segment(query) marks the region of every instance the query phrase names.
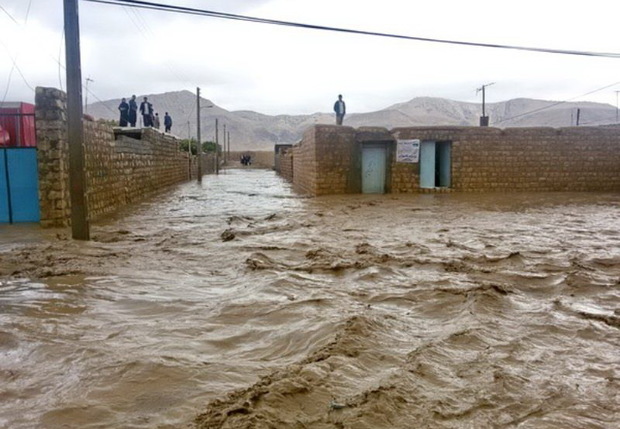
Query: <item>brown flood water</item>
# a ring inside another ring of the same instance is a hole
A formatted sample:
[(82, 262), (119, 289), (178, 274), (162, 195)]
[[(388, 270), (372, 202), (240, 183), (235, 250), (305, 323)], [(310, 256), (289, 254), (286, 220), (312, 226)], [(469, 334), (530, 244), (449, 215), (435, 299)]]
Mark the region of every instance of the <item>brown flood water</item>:
[(65, 231), (43, 231), (25, 226), (0, 227), (0, 428), (8, 428), (263, 428), (620, 428), (620, 194), (365, 195), (300, 198), (270, 170), (231, 170), (217, 177), (207, 176), (201, 188), (192, 182), (125, 212), (115, 220), (93, 226), (92, 242), (67, 241)]

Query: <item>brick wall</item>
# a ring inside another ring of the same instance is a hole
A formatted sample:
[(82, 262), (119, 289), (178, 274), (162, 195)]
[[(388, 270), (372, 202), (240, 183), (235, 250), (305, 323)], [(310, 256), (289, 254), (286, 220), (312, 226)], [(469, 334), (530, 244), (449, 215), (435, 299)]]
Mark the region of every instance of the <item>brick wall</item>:
[(230, 151), (229, 163), (232, 165), (240, 165), (240, 157), (243, 155), (251, 155), (252, 166), (256, 167), (269, 168), (271, 169), (274, 168), (274, 152), (270, 151)]
[[(482, 127), (423, 127), (397, 129), (392, 131), (397, 139), (417, 138), (421, 140), (446, 141), (452, 142), (452, 188), (457, 191), (473, 192), (492, 191), (620, 191), (620, 129), (600, 127), (540, 128), (515, 128), (501, 129)], [(419, 174), (414, 167), (411, 171), (411, 180), (419, 180)]]
[[(196, 178), (196, 158), (188, 159), (188, 153), (178, 151), (179, 142), (174, 137), (152, 129), (142, 129), (140, 140), (122, 135), (115, 141), (113, 128), (105, 123), (84, 121), (84, 144), (87, 196), (90, 220), (95, 220), (125, 205), (151, 195), (164, 188), (188, 180), (191, 167), (192, 178)], [(70, 222), (69, 163), (66, 116), (66, 93), (55, 89), (38, 87), (36, 91), (36, 127), (37, 131), (41, 220), (41, 226), (68, 226)], [(202, 159), (206, 170), (208, 160)]]
[(302, 192), (314, 195), (360, 192), (361, 171), (360, 162), (362, 145), (370, 143), (385, 145), (388, 155), (386, 184), (387, 192), (398, 193), (425, 192), (445, 192), (446, 188), (420, 189), (419, 164), (397, 163), (395, 159), (396, 139), (419, 139), (423, 141), (451, 142), (451, 186), (449, 190), (467, 192), (510, 191), (620, 191), (620, 128), (614, 127), (527, 128), (500, 129), (485, 127), (422, 127), (400, 128), (389, 131), (379, 128), (362, 128), (355, 130), (349, 127), (318, 125), (307, 129), (301, 142), (293, 147), (293, 184)]
[(293, 151), (291, 147), (287, 149), (282, 149), (276, 156), (276, 171), (283, 177), (290, 182), (294, 182), (293, 171)]
[(314, 195), (352, 193), (351, 166), (355, 165), (356, 148), (355, 135), (355, 130), (350, 127), (331, 125), (316, 125), (306, 130), (301, 142), (293, 147), (293, 185), (301, 192)]

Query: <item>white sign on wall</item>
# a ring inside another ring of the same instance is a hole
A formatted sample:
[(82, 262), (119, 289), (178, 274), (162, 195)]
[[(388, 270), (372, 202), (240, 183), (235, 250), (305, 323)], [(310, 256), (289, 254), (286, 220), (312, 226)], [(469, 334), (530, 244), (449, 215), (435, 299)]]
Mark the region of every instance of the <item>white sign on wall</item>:
[(411, 140), (397, 140), (396, 162), (404, 163), (419, 163), (420, 139), (413, 139)]

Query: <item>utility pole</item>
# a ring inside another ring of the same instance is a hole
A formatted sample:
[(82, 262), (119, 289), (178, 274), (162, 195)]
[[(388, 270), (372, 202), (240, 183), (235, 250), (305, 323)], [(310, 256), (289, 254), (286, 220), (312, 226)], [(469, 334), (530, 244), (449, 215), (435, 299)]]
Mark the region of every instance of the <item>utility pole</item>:
[(191, 170), (192, 170), (191, 165), (191, 150), (192, 144), (191, 139), (190, 122), (188, 119), (187, 123), (188, 131), (187, 143), (188, 141), (188, 180), (191, 180), (191, 175), (192, 177)]
[(201, 88), (197, 87), (197, 163), (198, 163), (197, 167), (198, 183), (202, 183), (202, 159), (201, 155), (202, 151), (201, 142), (201, 134), (200, 125), (201, 127), (200, 118), (200, 89)]
[(66, 60), (68, 141), (69, 149), (69, 172), (72, 238), (79, 240), (89, 240), (90, 236), (86, 190), (84, 166), (83, 128), (81, 65), (79, 23), (78, 0), (64, 0), (64, 17)]
[(228, 131), (227, 136), (227, 158), (229, 161), (230, 157), (230, 131)]
[(84, 105), (84, 113), (87, 113), (88, 101), (88, 86), (89, 82), (95, 82), (89, 77), (85, 80), (85, 84)]
[(219, 136), (219, 127), (218, 120), (216, 117), (215, 122), (215, 144), (216, 142), (215, 151), (215, 155), (214, 160), (215, 158), (215, 163), (214, 170), (217, 175), (219, 170), (218, 165), (218, 156)]
[[(226, 128), (226, 124), (224, 124), (223, 127), (223, 138), (222, 151), (225, 162), (226, 162), (226, 132), (227, 134)], [(219, 147), (218, 148), (219, 150)]]
[(476, 94), (481, 91), (482, 91), (482, 115), (480, 118), (480, 126), (483, 127), (488, 127), (489, 123), (489, 118), (486, 114), (485, 109), (485, 88), (494, 84), (496, 82), (492, 82), (481, 86), (481, 88), (476, 89)]

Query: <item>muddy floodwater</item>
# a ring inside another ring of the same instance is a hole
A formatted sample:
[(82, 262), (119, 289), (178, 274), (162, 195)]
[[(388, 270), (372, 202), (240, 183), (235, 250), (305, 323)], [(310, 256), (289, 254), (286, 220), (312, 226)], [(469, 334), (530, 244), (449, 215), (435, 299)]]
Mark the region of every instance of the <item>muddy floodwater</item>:
[(92, 242), (68, 240), (66, 230), (42, 230), (26, 225), (0, 226), (0, 427), (10, 429), (41, 428), (316, 428), (320, 429), (441, 428), (620, 428), (620, 194), (573, 193), (515, 194), (358, 195), (305, 198), (294, 193), (286, 182), (268, 170), (229, 170), (218, 176), (206, 176), (202, 186), (190, 182), (120, 213), (116, 218), (92, 226)]

